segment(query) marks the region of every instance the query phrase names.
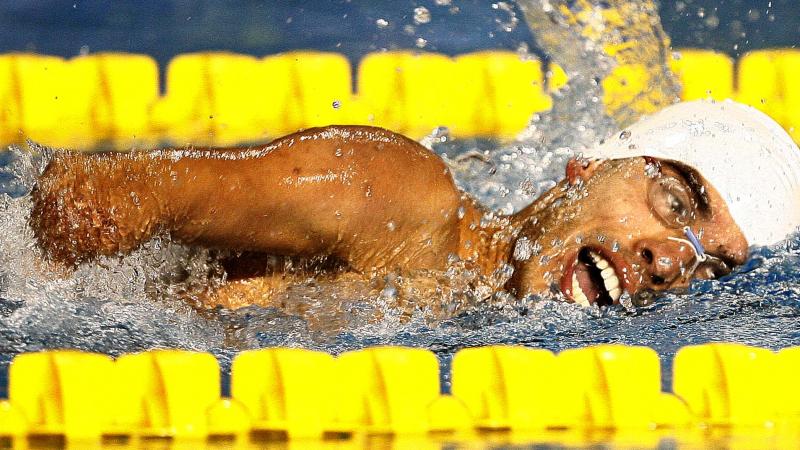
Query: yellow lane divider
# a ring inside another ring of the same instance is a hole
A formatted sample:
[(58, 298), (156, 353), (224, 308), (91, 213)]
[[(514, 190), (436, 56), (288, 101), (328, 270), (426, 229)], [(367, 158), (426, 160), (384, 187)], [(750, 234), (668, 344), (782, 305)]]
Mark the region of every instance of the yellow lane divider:
[[(336, 417), (333, 398), (340, 386), (335, 383), (335, 359), (327, 353), (297, 349), (277, 348), (242, 352), (237, 357), (232, 366), (231, 393), (233, 399), (241, 403), (249, 413), (253, 430), (267, 432), (285, 433), (289, 438), (322, 438), (326, 430), (333, 430)], [(309, 377), (313, 374), (315, 381), (309, 383)]]
[(62, 125), (72, 140), (79, 140), (80, 136), (94, 135), (96, 140), (95, 145), (103, 148), (126, 149), (137, 146), (152, 145), (154, 136), (151, 123), (151, 109), (159, 96), (158, 67), (152, 59), (146, 56), (117, 53), (103, 53), (78, 57), (68, 62), (73, 75), (71, 79), (73, 89), (81, 88), (81, 96), (73, 93), (73, 97), (88, 109), (86, 114), (75, 115), (78, 128)]
[(695, 49), (685, 49), (674, 54), (671, 60), (671, 69), (678, 77), (682, 85), (682, 99), (689, 100), (711, 98), (717, 100), (722, 100), (735, 97), (734, 62), (729, 56), (709, 50)]
[(800, 426), (800, 389), (795, 381), (800, 362), (800, 347), (776, 352), (738, 344), (716, 343), (681, 348), (674, 360), (673, 393), (662, 392), (659, 357), (651, 348), (605, 345), (553, 352), (505, 345), (459, 350), (452, 361), (452, 395), (441, 395), (439, 361), (429, 350), (397, 347), (375, 347), (334, 356), (325, 353), (298, 349), (274, 348), (242, 352), (232, 363), (231, 398), (221, 398), (219, 366), (211, 354), (175, 350), (158, 350), (112, 358), (105, 355), (72, 351), (49, 351), (17, 355), (9, 369), (9, 400), (0, 400), (0, 437), (60, 437), (74, 442), (97, 441), (107, 437), (145, 438), (206, 439), (317, 441), (329, 439), (349, 440), (372, 436), (424, 436), (445, 433), (475, 438), (486, 433), (550, 433), (554, 430), (572, 430), (585, 434), (615, 429), (619, 436), (655, 437), (678, 432), (690, 437), (699, 430), (743, 428), (752, 432), (796, 432)]
[[(159, 94), (158, 68), (152, 57), (118, 53), (97, 53), (67, 60), (52, 56), (18, 53), (0, 54), (0, 143), (21, 142), (26, 136), (52, 146), (125, 149), (165, 143), (226, 146), (264, 141), (303, 128), (328, 124), (365, 124), (383, 126), (419, 139), (438, 127), (448, 127), (454, 137), (494, 136), (509, 139), (524, 129), (532, 115), (552, 108), (552, 94), (565, 86), (569, 78), (557, 64), (543, 65), (540, 61), (511, 52), (491, 50), (450, 57), (434, 53), (406, 51), (375, 52), (366, 56), (358, 64), (354, 91), (352, 64), (341, 54), (312, 51), (297, 51), (260, 58), (225, 52), (210, 52), (179, 55), (168, 65), (164, 96)], [(800, 70), (800, 49), (776, 49), (751, 52), (734, 61), (728, 56), (707, 50), (689, 49), (677, 52), (670, 66), (683, 84), (682, 99), (733, 98), (766, 111), (800, 140), (800, 86), (795, 79)], [(612, 110), (638, 98), (648, 89), (647, 70), (635, 64), (620, 65), (602, 84), (605, 92), (604, 103)]]

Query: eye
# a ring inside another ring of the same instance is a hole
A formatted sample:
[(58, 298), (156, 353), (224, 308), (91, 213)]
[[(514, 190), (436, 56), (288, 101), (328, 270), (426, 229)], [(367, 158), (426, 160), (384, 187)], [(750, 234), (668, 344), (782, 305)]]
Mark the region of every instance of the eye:
[(670, 227), (679, 228), (690, 224), (693, 220), (695, 216), (695, 207), (690, 193), (687, 187), (683, 181), (677, 178), (670, 176), (662, 176), (653, 180), (648, 191), (648, 201), (653, 212), (662, 220), (664, 224)]

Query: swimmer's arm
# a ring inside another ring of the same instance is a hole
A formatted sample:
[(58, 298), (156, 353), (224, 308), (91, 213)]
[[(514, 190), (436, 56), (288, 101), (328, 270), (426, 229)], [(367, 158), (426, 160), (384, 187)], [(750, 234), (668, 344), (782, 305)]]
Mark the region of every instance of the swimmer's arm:
[(299, 256), (330, 255), (342, 258), (356, 270), (391, 267), (410, 268), (444, 268), (448, 255), (457, 251), (459, 194), (442, 161), (414, 142), (390, 133), (389, 138), (351, 141), (333, 139), (299, 140), (288, 146), (285, 138), (263, 154), (253, 156), (241, 149), (217, 152), (211, 157), (164, 154), (163, 158), (146, 158), (128, 155), (106, 156), (71, 154), (55, 158), (39, 181), (35, 193), (31, 224), (39, 242), (49, 257), (72, 264), (99, 256), (129, 252), (158, 232), (166, 232), (186, 243), (210, 247)]
[[(178, 162), (178, 166), (193, 174), (191, 184), (197, 188), (183, 218), (174, 226), (173, 235), (184, 241), (210, 247), (246, 250), (275, 254), (304, 256), (329, 255), (337, 257), (357, 271), (397, 267), (405, 269), (445, 267), (448, 254), (456, 252), (458, 235), (457, 214), (460, 195), (441, 160), (411, 141), (376, 151), (374, 141), (358, 143), (323, 141), (304, 147), (296, 142), (292, 151), (282, 148), (254, 161), (206, 161), (200, 165), (188, 160)], [(185, 192), (191, 189), (187, 186), (176, 190)]]

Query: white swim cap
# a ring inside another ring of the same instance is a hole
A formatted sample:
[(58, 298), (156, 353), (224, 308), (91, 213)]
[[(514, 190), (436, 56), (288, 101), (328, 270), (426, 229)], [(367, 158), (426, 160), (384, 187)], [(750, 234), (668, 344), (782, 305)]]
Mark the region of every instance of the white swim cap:
[(721, 102), (701, 100), (672, 105), (653, 115), (645, 117), (627, 129), (584, 152), (585, 157), (613, 159), (640, 156), (648, 156), (679, 161), (696, 169), (712, 184), (726, 202), (731, 215), (741, 229), (750, 245), (769, 245), (783, 240), (800, 225), (800, 151), (787, 133), (771, 118), (754, 108), (728, 100)]

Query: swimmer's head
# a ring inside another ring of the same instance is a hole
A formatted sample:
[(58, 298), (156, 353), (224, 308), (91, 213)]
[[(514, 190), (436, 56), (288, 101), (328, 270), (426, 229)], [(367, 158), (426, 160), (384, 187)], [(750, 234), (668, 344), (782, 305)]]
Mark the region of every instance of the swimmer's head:
[(695, 169), (717, 189), (751, 246), (771, 245), (784, 239), (800, 225), (800, 151), (787, 133), (771, 118), (754, 108), (731, 101), (718, 102), (699, 100), (674, 105), (646, 118), (585, 152), (585, 156), (591, 158), (614, 159), (635, 156), (647, 156), (678, 161)]
[[(589, 158), (574, 159), (567, 166), (567, 178), (538, 204), (518, 214), (525, 221), (514, 251), (516, 271), (512, 284), (520, 294), (560, 291), (570, 302), (603, 304), (617, 302), (626, 293), (641, 301), (654, 291), (685, 287), (694, 278), (713, 278), (729, 273), (733, 267), (745, 263), (749, 245), (767, 245), (785, 238), (800, 222), (800, 154), (785, 132), (769, 118), (754, 109), (730, 102), (694, 102), (675, 105), (645, 119), (586, 152)], [(700, 248), (691, 241), (697, 236)]]

